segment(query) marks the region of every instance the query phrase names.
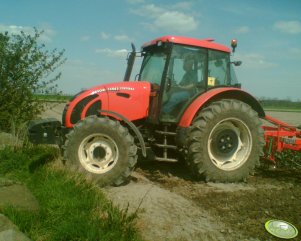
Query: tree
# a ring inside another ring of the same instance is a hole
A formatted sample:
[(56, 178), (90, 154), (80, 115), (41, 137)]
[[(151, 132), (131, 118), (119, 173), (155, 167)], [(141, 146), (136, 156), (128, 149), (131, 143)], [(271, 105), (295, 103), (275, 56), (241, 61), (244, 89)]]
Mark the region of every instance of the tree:
[(19, 34), (0, 33), (0, 130), (10, 132), (14, 129), (19, 127), (26, 122), (36, 117), (43, 109), (43, 103), (37, 101), (35, 93), (57, 92), (57, 84), (55, 83), (60, 77), (62, 73), (56, 73), (57, 68), (65, 62), (64, 54), (64, 50), (60, 51), (56, 49), (51, 51), (47, 50), (45, 44), (39, 43), (39, 38), (43, 32), (34, 28), (34, 34), (30, 35), (23, 32)]

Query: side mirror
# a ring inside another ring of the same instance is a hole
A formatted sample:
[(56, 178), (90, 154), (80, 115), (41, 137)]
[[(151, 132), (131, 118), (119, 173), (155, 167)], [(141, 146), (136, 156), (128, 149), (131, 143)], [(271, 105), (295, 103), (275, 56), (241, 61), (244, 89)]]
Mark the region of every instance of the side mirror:
[(234, 61), (230, 63), (234, 64), (236, 66), (240, 66), (242, 63), (242, 61)]

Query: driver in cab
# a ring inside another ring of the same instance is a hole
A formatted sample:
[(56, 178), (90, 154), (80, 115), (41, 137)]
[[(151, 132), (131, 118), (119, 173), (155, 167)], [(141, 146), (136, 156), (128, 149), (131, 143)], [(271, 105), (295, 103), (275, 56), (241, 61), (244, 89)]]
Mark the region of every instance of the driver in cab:
[(174, 108), (177, 104), (187, 99), (194, 94), (195, 90), (195, 87), (197, 83), (197, 75), (196, 70), (193, 69), (194, 60), (194, 56), (193, 55), (189, 55), (187, 56), (186, 56), (183, 62), (183, 69), (185, 72), (180, 83), (175, 87), (171, 87), (175, 89), (175, 91), (171, 96), (169, 100), (163, 107), (163, 113), (170, 113)]

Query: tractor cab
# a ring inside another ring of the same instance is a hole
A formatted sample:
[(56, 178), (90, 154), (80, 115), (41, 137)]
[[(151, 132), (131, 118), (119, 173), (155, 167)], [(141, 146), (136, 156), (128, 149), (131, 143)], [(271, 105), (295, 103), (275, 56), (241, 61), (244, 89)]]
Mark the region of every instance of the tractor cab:
[(230, 61), (230, 49), (222, 45), (214, 43), (212, 39), (198, 40), (192, 38), (167, 36), (159, 38), (147, 43), (142, 46), (142, 53), (143, 59), (139, 75), (139, 80), (151, 82), (152, 89), (148, 121), (155, 122), (161, 121), (166, 122), (177, 122), (183, 113), (196, 97), (212, 88), (225, 87), (239, 87), (237, 80)]

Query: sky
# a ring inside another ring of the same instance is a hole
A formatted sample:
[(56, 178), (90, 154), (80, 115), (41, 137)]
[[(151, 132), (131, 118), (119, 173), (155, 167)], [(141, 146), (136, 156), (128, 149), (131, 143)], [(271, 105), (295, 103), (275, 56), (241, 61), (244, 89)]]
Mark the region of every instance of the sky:
[[(232, 60), (240, 60), (244, 63), (235, 70), (242, 88), (257, 98), (266, 98), (289, 99), (295, 101), (301, 101), (301, 0), (189, 0), (185, 1), (169, 0), (63, 0), (2, 0), (0, 6), (1, 13), (0, 20), (0, 32), (17, 33), (22, 30), (27, 33), (33, 33), (33, 26), (45, 32), (40, 39), (50, 49), (65, 50), (66, 63), (60, 68), (62, 76), (58, 83), (60, 90), (67, 94), (75, 94), (81, 90), (105, 83), (122, 81), (126, 67), (126, 60), (127, 52), (131, 50), (130, 45), (132, 41), (138, 50), (143, 43), (158, 37), (166, 35), (185, 36), (201, 39), (212, 38), (219, 43), (230, 46), (230, 41), (234, 38), (238, 40), (238, 46)], [(137, 74), (140, 62), (138, 59), (132, 78)]]

